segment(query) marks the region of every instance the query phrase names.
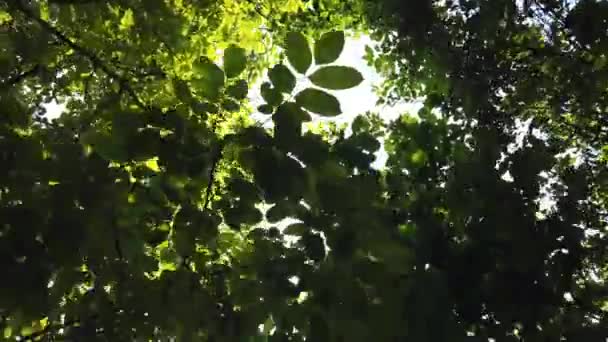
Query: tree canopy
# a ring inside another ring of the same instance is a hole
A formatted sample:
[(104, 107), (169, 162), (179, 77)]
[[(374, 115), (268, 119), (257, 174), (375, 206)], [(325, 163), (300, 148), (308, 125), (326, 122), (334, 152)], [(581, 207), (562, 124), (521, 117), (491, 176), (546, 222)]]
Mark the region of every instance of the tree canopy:
[[(0, 2), (0, 339), (8, 341), (417, 341), (606, 341), (608, 330), (608, 3), (600, 0), (157, 0), (8, 0)], [(378, 43), (366, 48), (366, 59), (386, 80), (378, 89), (381, 104), (421, 100), (423, 108), (388, 122), (380, 112), (359, 113), (345, 128), (331, 121), (344, 113), (337, 92), (359, 86), (366, 75), (338, 61), (350, 35), (367, 34)], [(47, 118), (50, 101), (64, 102), (66, 110), (56, 119)], [(386, 165), (374, 166), (378, 152), (387, 155)], [(253, 89), (260, 94), (259, 102), (250, 100)]]

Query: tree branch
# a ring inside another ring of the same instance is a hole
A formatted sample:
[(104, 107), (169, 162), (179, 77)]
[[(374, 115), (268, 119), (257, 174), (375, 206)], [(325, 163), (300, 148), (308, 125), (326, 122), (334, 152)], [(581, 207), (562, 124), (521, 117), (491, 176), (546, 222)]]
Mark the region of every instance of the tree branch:
[(36, 15), (23, 4), (21, 0), (15, 1), (16, 8), (26, 16), (36, 22), (45, 30), (49, 32), (61, 42), (89, 60), (94, 67), (100, 69), (112, 79), (118, 82), (133, 99), (133, 100), (138, 107), (142, 109), (148, 109), (139, 98), (129, 83), (129, 81), (114, 71), (107, 65), (94, 53), (79, 45), (49, 23)]

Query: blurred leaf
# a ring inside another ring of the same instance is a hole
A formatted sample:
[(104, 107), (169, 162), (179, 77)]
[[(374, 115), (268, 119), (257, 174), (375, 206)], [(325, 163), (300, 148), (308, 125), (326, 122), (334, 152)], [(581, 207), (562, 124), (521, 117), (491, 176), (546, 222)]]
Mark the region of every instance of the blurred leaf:
[(271, 84), (268, 82), (264, 82), (261, 86), (261, 93), (262, 97), (268, 104), (272, 106), (276, 106), (280, 104), (283, 100), (283, 96), (280, 91), (279, 91), (275, 88), (273, 88)]
[(237, 82), (227, 87), (226, 92), (228, 95), (238, 100), (241, 100), (246, 98), (248, 93), (248, 85), (247, 81), (243, 80), (238, 80)]
[(231, 45), (226, 49), (224, 51), (224, 64), (223, 64), (227, 79), (228, 78), (233, 78), (238, 76), (242, 73), (246, 66), (247, 60), (245, 49), (239, 47), (235, 45)]
[(283, 232), (284, 234), (301, 236), (308, 232), (311, 229), (305, 225), (301, 223), (296, 223), (290, 225), (285, 228)]
[(121, 142), (114, 139), (108, 134), (106, 134), (94, 131), (90, 131), (82, 134), (80, 139), (83, 144), (91, 146), (95, 152), (99, 153), (105, 160), (123, 162), (128, 160), (128, 154), (125, 146)]
[(187, 103), (191, 101), (192, 97), (192, 95), (189, 88), (187, 83), (183, 81), (178, 79), (173, 79), (172, 82), (174, 92), (179, 100), (185, 103)]
[(264, 104), (259, 106), (258, 105), (257, 109), (260, 113), (265, 114), (272, 114), (274, 107), (268, 104)]
[(293, 146), (298, 143), (298, 139), (301, 135), (302, 127), (302, 123), (311, 119), (309, 114), (304, 111), (295, 103), (291, 102), (287, 102), (278, 107), (273, 117), (273, 120), (275, 124), (275, 138), (280, 146), (286, 147)]
[(194, 78), (191, 82), (193, 83), (195, 87), (201, 94), (203, 96), (213, 100), (218, 98), (221, 90), (224, 86), (225, 80), (224, 72), (215, 64), (206, 57), (201, 57), (201, 59), (194, 63), (193, 69), (195, 73)]
[(224, 99), (221, 105), (224, 110), (231, 112), (235, 112), (239, 110), (240, 109), (240, 105), (236, 101), (229, 99)]

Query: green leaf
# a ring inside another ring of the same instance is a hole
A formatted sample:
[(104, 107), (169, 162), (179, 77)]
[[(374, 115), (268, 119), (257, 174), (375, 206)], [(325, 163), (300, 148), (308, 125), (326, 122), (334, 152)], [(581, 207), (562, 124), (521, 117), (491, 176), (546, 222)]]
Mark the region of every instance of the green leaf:
[(251, 126), (243, 129), (236, 136), (236, 141), (240, 144), (244, 146), (262, 146), (266, 145), (271, 142), (271, 138), (266, 130), (260, 127), (255, 126)]
[(306, 233), (302, 235), (302, 240), (299, 242), (303, 245), (307, 255), (309, 256), (309, 258), (317, 262), (322, 261), (326, 254), (323, 239), (319, 234), (314, 234)]
[(247, 81), (243, 80), (238, 80), (238, 81), (231, 85), (227, 87), (226, 92), (228, 95), (236, 99), (241, 100), (246, 98), (248, 93), (248, 85)]
[(203, 57), (193, 65), (193, 69), (195, 73), (192, 83), (201, 95), (210, 99), (218, 99), (221, 89), (224, 85), (225, 81), (224, 73), (221, 68), (212, 62), (207, 57)]
[(12, 328), (9, 326), (8, 326), (4, 328), (3, 333), (3, 337), (6, 339), (10, 338), (12, 334)]
[(301, 135), (301, 130), (302, 122), (312, 120), (309, 114), (303, 110), (295, 103), (291, 102), (287, 102), (278, 107), (273, 117), (273, 120), (275, 124), (274, 134), (276, 139), (281, 147), (291, 147), (298, 142), (298, 139)]
[(230, 45), (224, 52), (224, 68), (227, 78), (234, 78), (242, 73), (246, 66), (247, 60), (246, 53), (245, 49), (239, 47), (235, 45)]
[(268, 336), (264, 335), (255, 335), (257, 336), (253, 336), (249, 337), (249, 338), (247, 342), (268, 342)]
[(370, 128), (370, 124), (368, 119), (364, 116), (362, 115), (358, 115), (353, 121), (351, 125), (352, 129), (353, 132), (356, 133), (361, 132), (365, 130)]
[(274, 117), (276, 118), (281, 117), (289, 117), (293, 121), (298, 123), (298, 125), (305, 121), (310, 121), (311, 119), (310, 115), (306, 112), (301, 109), (299, 105), (293, 102), (286, 102), (278, 107)]
[(281, 203), (277, 203), (266, 212), (266, 218), (268, 222), (274, 223), (278, 222), (286, 217), (287, 217), (289, 212), (287, 207)]
[(285, 234), (292, 235), (296, 235), (300, 236), (303, 235), (311, 229), (303, 223), (295, 223), (286, 227), (284, 231), (282, 232)]
[(240, 105), (236, 101), (229, 99), (224, 99), (221, 105), (224, 110), (231, 112), (235, 112), (239, 110), (240, 109)]
[(338, 59), (343, 49), (345, 41), (344, 34), (342, 31), (334, 31), (323, 34), (315, 43), (314, 49), (315, 61), (316, 64), (326, 64), (331, 63)]
[(137, 160), (146, 160), (151, 158), (158, 154), (159, 147), (162, 141), (157, 130), (150, 128), (136, 130), (134, 133), (123, 145), (127, 147), (127, 151), (130, 159)]
[(341, 110), (340, 104), (337, 98), (326, 92), (313, 88), (308, 88), (303, 90), (296, 95), (296, 103), (308, 110), (314, 113), (329, 117), (338, 115), (342, 113)]
[(326, 66), (315, 71), (309, 78), (314, 85), (327, 89), (341, 90), (355, 87), (363, 81), (363, 77), (359, 71), (351, 67), (345, 66)]
[(286, 52), (289, 63), (291, 64), (296, 71), (304, 75), (312, 63), (312, 53), (308, 41), (304, 35), (298, 32), (288, 32), (286, 38)]
[(275, 88), (273, 88), (269, 82), (264, 82), (261, 86), (261, 93), (262, 97), (268, 104), (272, 106), (276, 106), (280, 104), (283, 100), (283, 96), (280, 91), (279, 91)]
[(264, 323), (262, 333), (265, 335), (269, 335), (272, 330), (275, 326), (273, 319), (269, 316)]
[(265, 114), (272, 114), (273, 112), (273, 106), (267, 104), (263, 104), (263, 105), (258, 106), (257, 109), (260, 113)]
[(250, 201), (258, 201), (260, 198), (259, 190), (257, 189), (256, 185), (248, 181), (241, 178), (233, 178), (228, 186), (229, 191), (230, 191), (237, 196), (242, 199)]
[(275, 88), (282, 92), (286, 93), (290, 93), (294, 88), (296, 84), (296, 78), (289, 69), (289, 68), (282, 64), (278, 64), (268, 71), (268, 76)]
[(191, 101), (192, 97), (190, 90), (186, 82), (183, 81), (178, 79), (173, 79), (172, 82), (173, 90), (177, 98), (181, 101), (185, 103), (187, 103)]
[(176, 263), (179, 258), (179, 257), (175, 250), (168, 247), (168, 244), (161, 246), (159, 252), (160, 262), (163, 264), (172, 264)]
[(200, 78), (205, 79), (214, 84), (217, 85), (223, 86), (225, 80), (224, 73), (221, 68), (214, 63), (206, 57), (200, 57), (199, 61), (195, 62), (193, 66), (196, 78)]
[(377, 151), (380, 147), (380, 143), (375, 137), (370, 134), (366, 132), (358, 134), (351, 136), (351, 138), (352, 142), (356, 144), (360, 147), (368, 151), (373, 152)]
[(175, 230), (172, 238), (173, 244), (176, 251), (179, 255), (184, 256), (189, 256), (194, 252), (195, 248), (195, 240), (192, 232), (185, 230)]
[(416, 150), (411, 156), (411, 160), (414, 165), (416, 165), (420, 166), (426, 163), (428, 159), (427, 154), (421, 149)]
[(191, 105), (192, 110), (197, 114), (201, 115), (208, 114), (217, 113), (219, 110), (216, 104), (208, 102), (196, 102)]
[(126, 111), (127, 112), (121, 112), (117, 111), (112, 114), (112, 137), (123, 142), (127, 142), (128, 138), (136, 134), (138, 130), (144, 126), (144, 122), (141, 115), (138, 113)]
[(132, 9), (127, 9), (124, 14), (120, 21), (120, 26), (119, 26), (121, 30), (126, 30), (134, 26), (135, 24), (133, 13)]
[(365, 46), (365, 50), (364, 59), (369, 63), (367, 64), (371, 64), (373, 63), (374, 55), (374, 50), (368, 45)]
[(108, 134), (94, 131), (90, 131), (82, 134), (80, 139), (83, 144), (91, 146), (95, 152), (97, 152), (100, 156), (109, 161), (115, 161), (122, 162), (128, 160), (128, 154), (125, 146)]
[(243, 203), (240, 203), (239, 206), (229, 208), (223, 212), (226, 223), (233, 228), (238, 229), (243, 224), (248, 225), (252, 225), (257, 223), (263, 219), (262, 213), (256, 208), (252, 205), (247, 205)]

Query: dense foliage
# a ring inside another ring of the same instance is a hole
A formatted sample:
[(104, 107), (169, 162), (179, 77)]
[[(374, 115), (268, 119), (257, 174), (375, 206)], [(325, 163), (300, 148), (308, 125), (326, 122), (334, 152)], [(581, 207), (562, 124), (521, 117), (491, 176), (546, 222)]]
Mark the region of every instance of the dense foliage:
[[(601, 1), (515, 0), (347, 0), (115, 0), (12, 0), (0, 2), (0, 339), (25, 341), (531, 341), (604, 341), (608, 334), (608, 101), (608, 4)], [(345, 32), (367, 32), (380, 43), (367, 49), (366, 59), (387, 78), (379, 90), (382, 103), (423, 100), (423, 108), (386, 123), (380, 113), (362, 113), (345, 129), (330, 122), (343, 111), (335, 93), (361, 84), (363, 74), (337, 62), (345, 43)], [(50, 100), (62, 100), (67, 107), (58, 119), (48, 120), (46, 112)], [(378, 150), (389, 155), (385, 166), (372, 168)], [(262, 104), (251, 105), (249, 94), (259, 92)], [(253, 121), (252, 113), (268, 119)]]

